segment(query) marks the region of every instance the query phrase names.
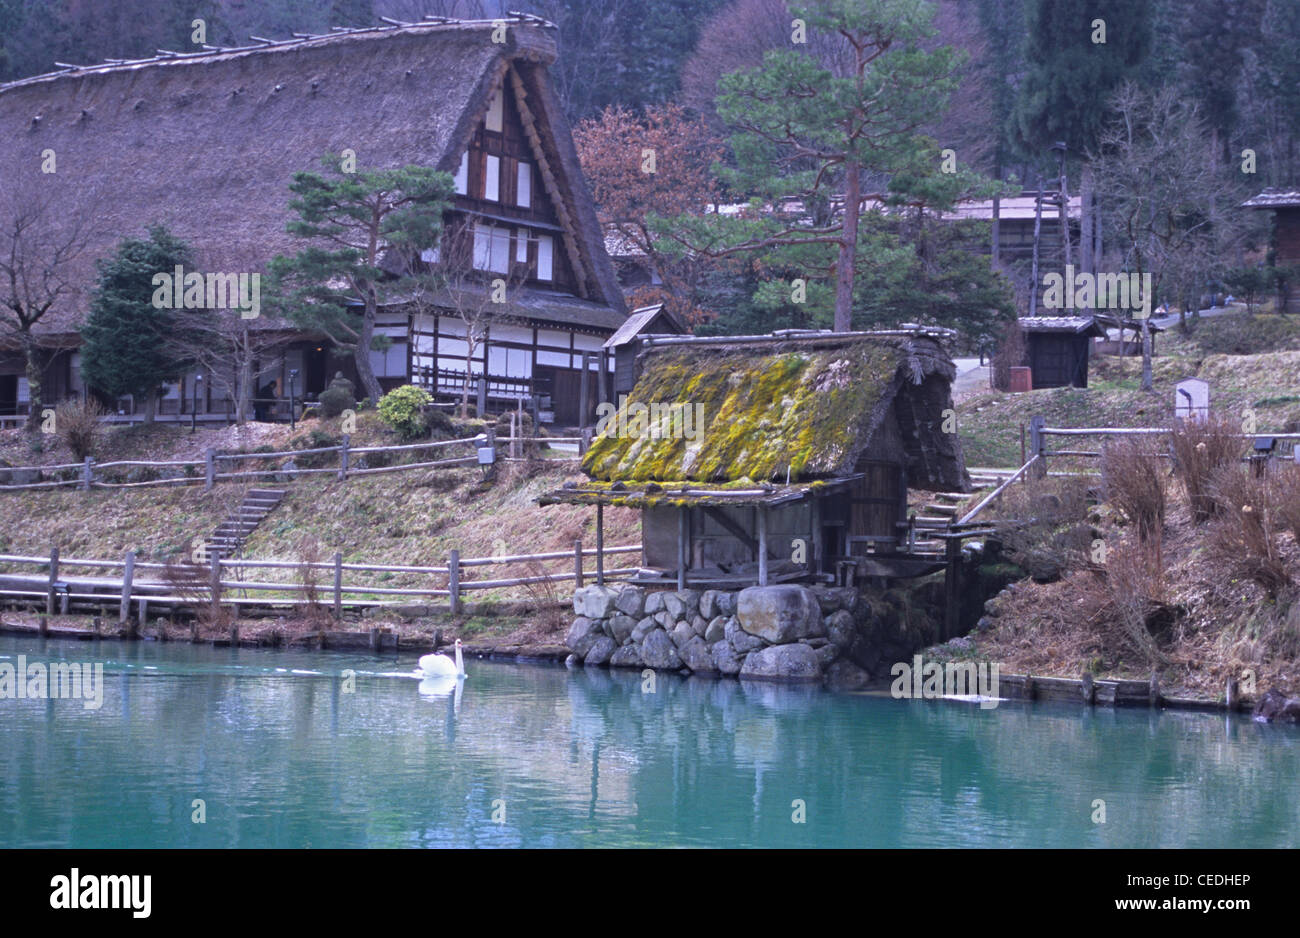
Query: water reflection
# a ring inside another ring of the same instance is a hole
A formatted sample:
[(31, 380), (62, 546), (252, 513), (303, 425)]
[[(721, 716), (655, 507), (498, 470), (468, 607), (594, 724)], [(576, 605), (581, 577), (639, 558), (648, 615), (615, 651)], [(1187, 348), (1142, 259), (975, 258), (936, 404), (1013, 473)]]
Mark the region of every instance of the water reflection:
[[(650, 693), (640, 674), (468, 661), (469, 684), (423, 682), (410, 673), (414, 660), (179, 645), (44, 642), (0, 636), (0, 655), (104, 661), (105, 707), (86, 712), (78, 701), (0, 701), (0, 844), (8, 846), (571, 846), (610, 845), (829, 846), (1292, 846), (1300, 817), (1284, 783), (1300, 770), (1300, 734), (1292, 727), (1261, 726), (1223, 715), (1004, 704), (995, 709), (825, 693), (811, 688), (659, 675)], [(207, 824), (190, 823), (192, 799), (207, 801)], [(1091, 822), (1095, 800), (1106, 802), (1107, 823)], [(344, 688), (343, 670), (355, 670), (353, 693)], [(796, 824), (794, 805), (802, 802), (805, 820)]]

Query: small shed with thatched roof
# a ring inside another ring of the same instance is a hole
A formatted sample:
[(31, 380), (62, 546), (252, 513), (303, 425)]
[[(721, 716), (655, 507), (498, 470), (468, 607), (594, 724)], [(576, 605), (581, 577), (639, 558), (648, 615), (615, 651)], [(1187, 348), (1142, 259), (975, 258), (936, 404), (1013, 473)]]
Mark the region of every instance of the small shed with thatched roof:
[(836, 562), (865, 554), (903, 555), (908, 488), (967, 492), (970, 486), (950, 411), (954, 365), (941, 343), (942, 330), (917, 330), (870, 333), (785, 332), (766, 336), (708, 337), (644, 336), (639, 360), (640, 376), (631, 394), (607, 410), (581, 466), (591, 480), (547, 493), (540, 503), (592, 504), (600, 512), (604, 505), (632, 506), (643, 510), (643, 581), (675, 575), (679, 589), (702, 585), (722, 587), (794, 579), (829, 579)]

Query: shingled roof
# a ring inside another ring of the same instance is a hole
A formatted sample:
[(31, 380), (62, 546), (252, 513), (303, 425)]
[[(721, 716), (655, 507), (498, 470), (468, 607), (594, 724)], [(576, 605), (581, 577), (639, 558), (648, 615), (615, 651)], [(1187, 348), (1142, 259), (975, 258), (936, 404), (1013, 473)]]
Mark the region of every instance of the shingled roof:
[[(910, 485), (920, 488), (964, 489), (969, 487), (956, 434), (942, 432), (943, 410), (951, 406), (950, 387), (956, 369), (937, 336), (920, 332), (813, 334), (725, 339), (649, 338), (638, 384), (590, 447), (581, 466), (597, 482), (789, 483), (851, 476), (860, 457), (901, 458), (907, 465)], [(703, 431), (696, 440), (643, 432), (618, 432), (631, 424), (637, 405), (703, 405)]]
[[(552, 25), (532, 18), (507, 21), (504, 43), (492, 43), (493, 21), (433, 22), (348, 31), (251, 47), (73, 69), (0, 85), (0, 178), (36, 184), (48, 191), (59, 216), (94, 204), (89, 244), (72, 276), (82, 287), (40, 324), (43, 332), (73, 331), (88, 306), (86, 294), (95, 277), (94, 259), (109, 255), (122, 237), (142, 235), (148, 223), (161, 222), (195, 246), (199, 261), (209, 270), (256, 270), (277, 253), (293, 253), (299, 247), (285, 231), (293, 172), (318, 168), (323, 153), (354, 149), (360, 167), (378, 169), (414, 163), (453, 172), (498, 83), (513, 69), (552, 160), (564, 169), (558, 178), (585, 271), (587, 297), (622, 314), (624, 306), (565, 119), (546, 72), (556, 55)], [(41, 173), (42, 152), (56, 152), (57, 173)]]

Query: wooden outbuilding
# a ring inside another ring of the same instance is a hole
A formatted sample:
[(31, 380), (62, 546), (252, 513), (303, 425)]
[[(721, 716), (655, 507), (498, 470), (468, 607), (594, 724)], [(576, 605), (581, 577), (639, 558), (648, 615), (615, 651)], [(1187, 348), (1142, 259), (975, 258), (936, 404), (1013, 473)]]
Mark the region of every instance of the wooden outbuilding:
[(955, 368), (942, 343), (946, 331), (918, 329), (875, 333), (788, 332), (765, 336), (644, 338), (636, 385), (586, 453), (582, 466), (590, 480), (547, 493), (539, 502), (596, 505), (599, 525), (603, 505), (622, 505), (642, 509), (643, 568), (639, 581), (722, 588), (789, 580), (831, 580), (838, 564), (869, 556), (878, 561), (874, 575), (912, 576), (938, 569), (933, 562), (908, 557), (908, 487), (952, 492), (970, 490), (958, 436), (949, 420)]
[[(1272, 210), (1274, 214), (1272, 241), (1275, 267), (1300, 266), (1300, 189), (1267, 188), (1260, 193), (1243, 203), (1241, 207)], [(1286, 310), (1294, 310), (1300, 307), (1300, 284), (1292, 277), (1288, 282), (1285, 294), (1279, 298)]]
[(1107, 333), (1094, 316), (1052, 316), (1048, 317), (1023, 317), (1018, 321), (1025, 340), (1025, 358), (1023, 363), (1032, 369), (1032, 390), (1071, 386), (1079, 388), (1087, 388), (1090, 351), (1093, 338), (1107, 338)]

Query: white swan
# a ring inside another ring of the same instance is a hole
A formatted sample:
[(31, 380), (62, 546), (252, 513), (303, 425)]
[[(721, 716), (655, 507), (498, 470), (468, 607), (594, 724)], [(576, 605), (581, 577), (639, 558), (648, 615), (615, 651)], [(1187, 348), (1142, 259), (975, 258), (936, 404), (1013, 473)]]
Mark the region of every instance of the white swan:
[(433, 654), (422, 656), (419, 660), (419, 668), (425, 678), (438, 678), (445, 677), (462, 678), (466, 677), (463, 665), (461, 640), (457, 639), (454, 644), (455, 652), (455, 658), (454, 662), (444, 654)]

